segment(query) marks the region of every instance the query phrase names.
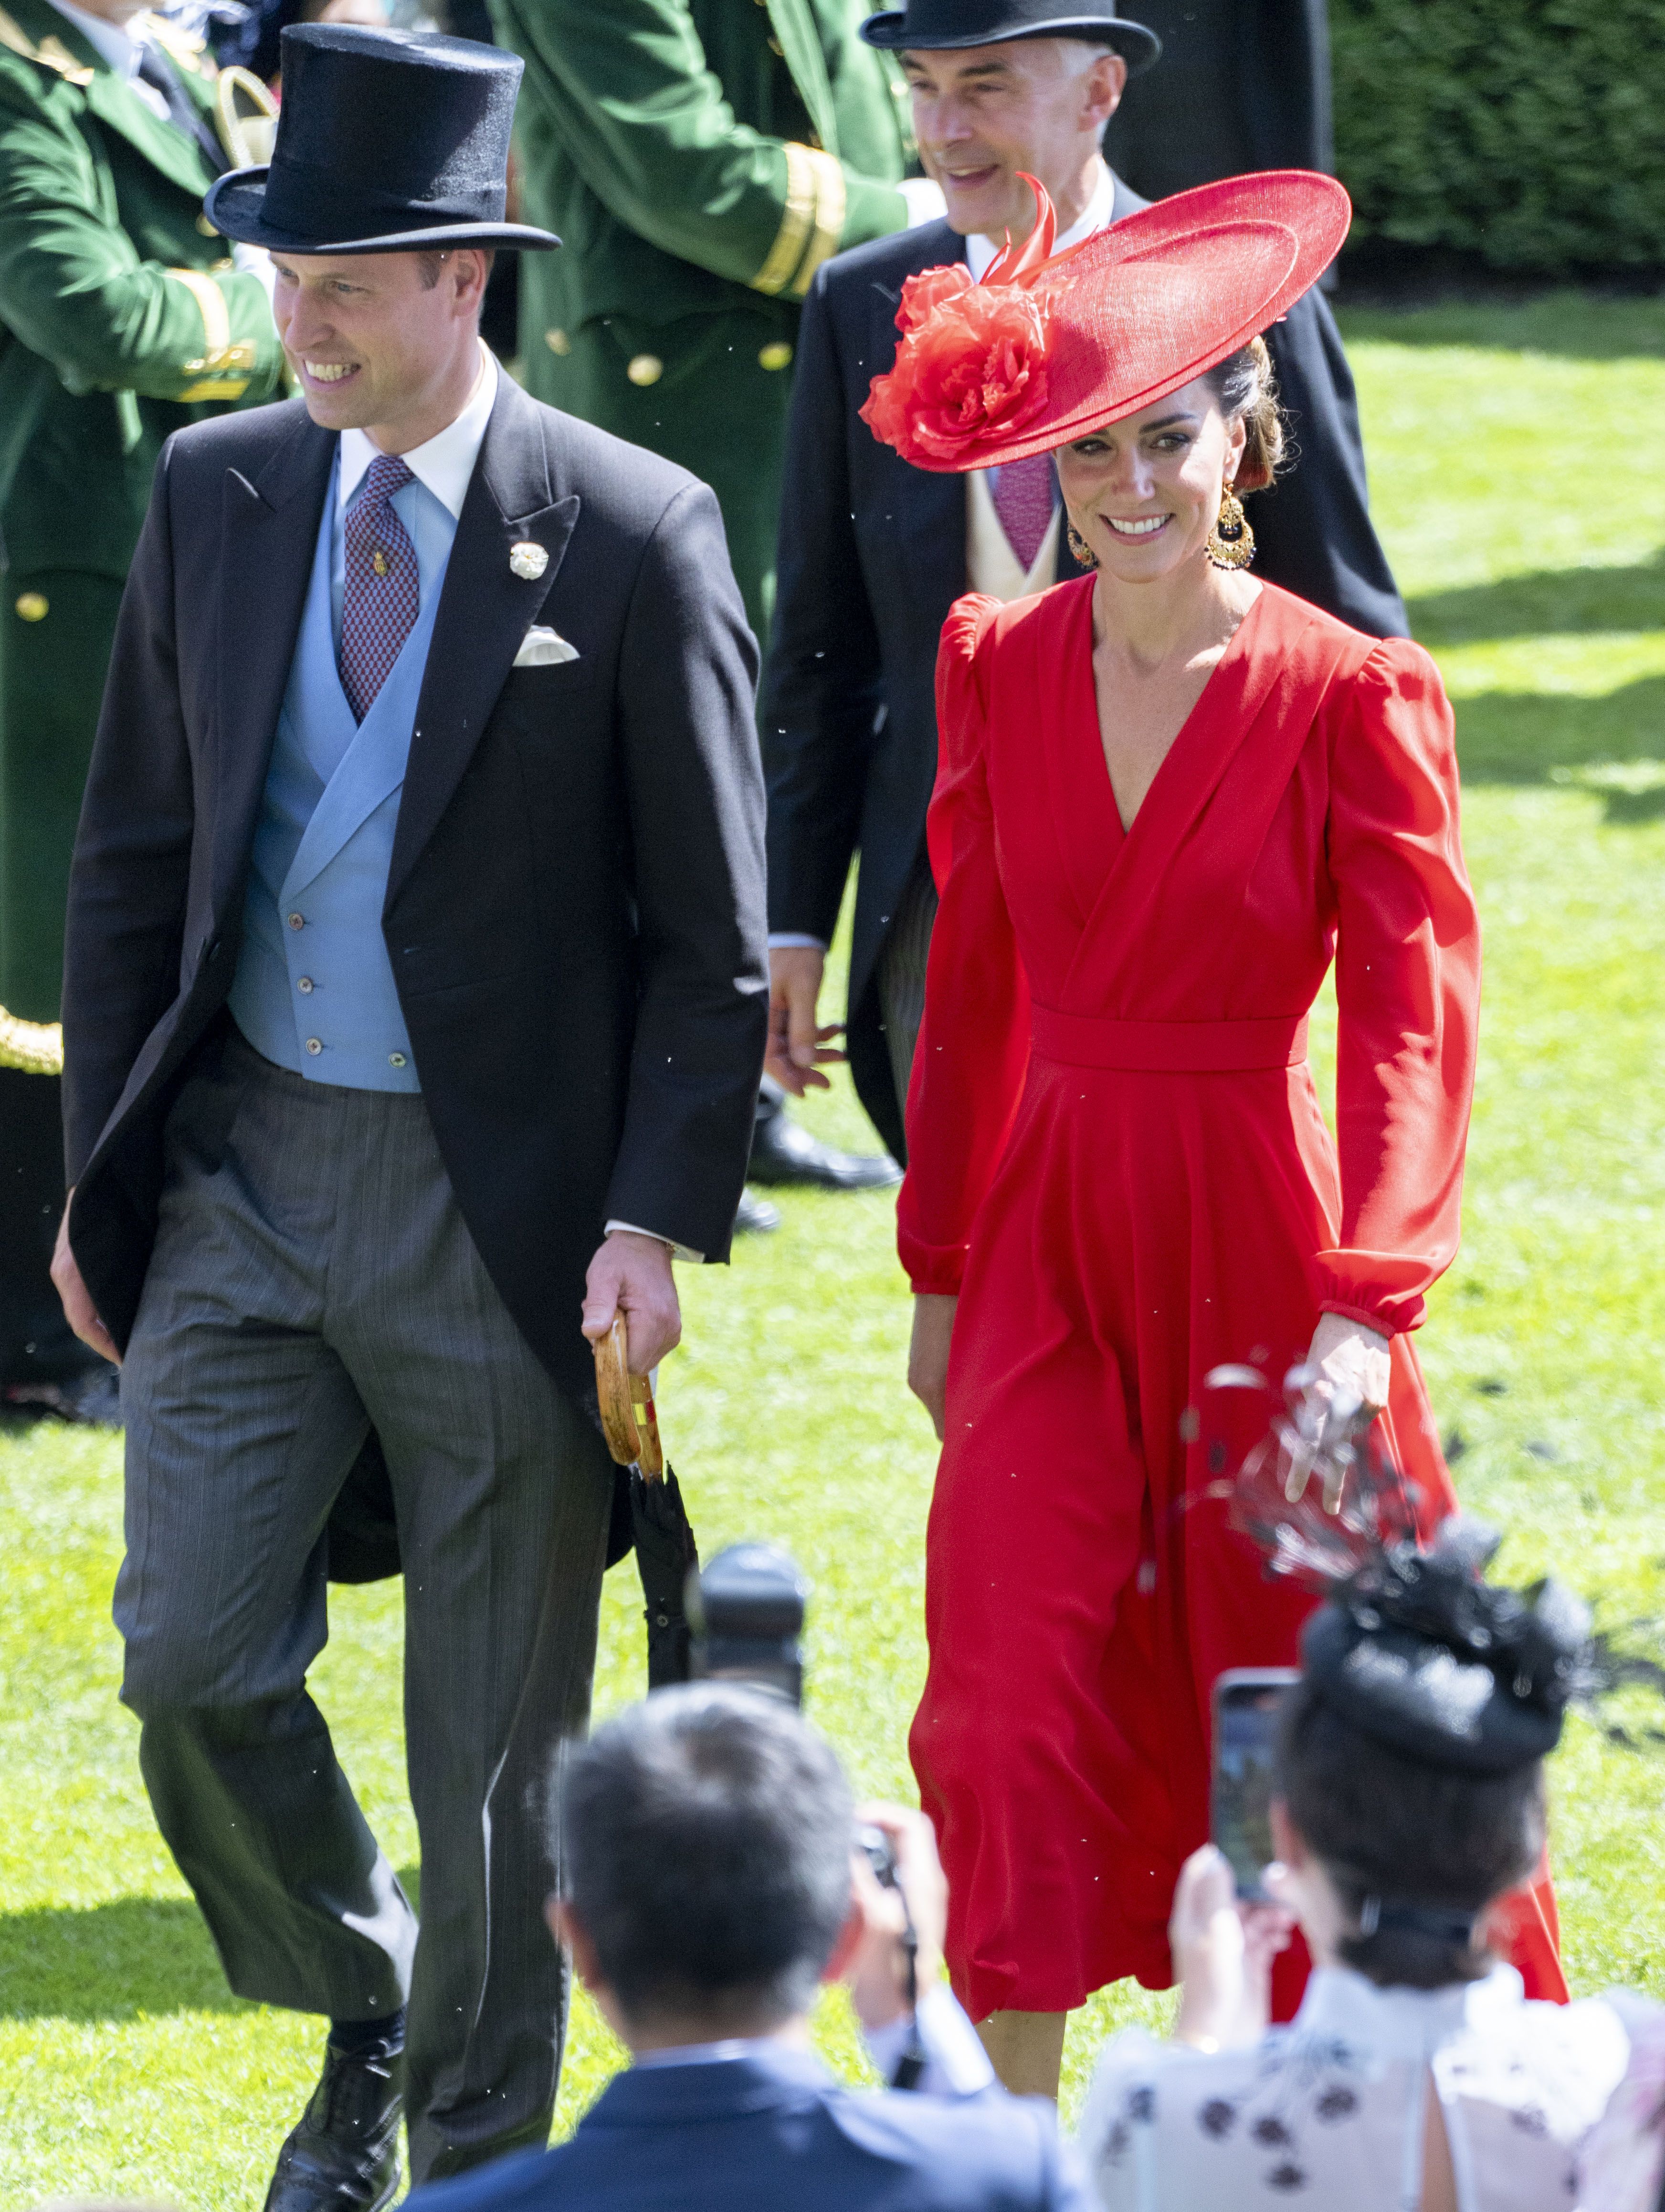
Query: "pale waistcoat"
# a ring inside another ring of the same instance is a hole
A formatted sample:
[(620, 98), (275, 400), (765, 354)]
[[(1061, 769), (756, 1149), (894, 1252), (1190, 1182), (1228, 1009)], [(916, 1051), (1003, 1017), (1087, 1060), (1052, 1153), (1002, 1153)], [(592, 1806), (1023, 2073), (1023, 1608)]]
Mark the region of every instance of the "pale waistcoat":
[(421, 1088), (380, 926), (401, 792), (444, 570), (424, 581), (422, 610), (370, 710), (356, 727), (339, 678), (331, 603), (332, 549), (338, 470), (321, 520), (307, 602), (286, 690), (253, 845), (243, 943), (228, 1003), (242, 1034), (266, 1059), (313, 1080), (355, 1089), (415, 1091)]

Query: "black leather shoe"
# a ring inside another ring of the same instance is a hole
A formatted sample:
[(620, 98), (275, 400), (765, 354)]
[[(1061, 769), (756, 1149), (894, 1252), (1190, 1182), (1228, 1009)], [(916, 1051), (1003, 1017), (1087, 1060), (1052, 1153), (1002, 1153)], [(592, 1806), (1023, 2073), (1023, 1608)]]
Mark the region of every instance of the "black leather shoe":
[(401, 2182), (398, 2132), (402, 2107), (402, 2052), (382, 2043), (349, 2056), (327, 2045), (323, 2073), (301, 2121), (283, 2143), (265, 2200), (265, 2212), (381, 2212), (397, 2193)]
[(747, 1188), (743, 1190), (734, 1224), (736, 1234), (770, 1232), (781, 1226), (781, 1217), (778, 1208)]
[(858, 1156), (840, 1152), (823, 1144), (781, 1109), (760, 1100), (748, 1172), (750, 1180), (767, 1186), (807, 1185), (842, 1191), (862, 1190), (893, 1185), (901, 1180), (901, 1170), (889, 1155)]

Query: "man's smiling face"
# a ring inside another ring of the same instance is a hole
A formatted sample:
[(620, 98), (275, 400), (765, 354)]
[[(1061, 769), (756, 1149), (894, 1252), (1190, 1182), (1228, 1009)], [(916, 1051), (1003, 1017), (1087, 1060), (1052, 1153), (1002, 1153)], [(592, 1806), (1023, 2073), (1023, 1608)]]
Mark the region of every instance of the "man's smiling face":
[(908, 50), (902, 59), (911, 92), (915, 127), (925, 166), (944, 189), (950, 223), (963, 234), (1023, 237), (1034, 223), (1034, 199), (1018, 173), (1036, 174), (1070, 221), (1079, 211), (1073, 204), (1094, 171), (1103, 126), (1119, 103), (1127, 71), (1123, 58), (1078, 39), (1015, 40), (964, 50)]
[(477, 249), (461, 248), (440, 255), (401, 252), (340, 256), (275, 253), (274, 312), (279, 337), (313, 421), (331, 430), (426, 421), (430, 398), (455, 378), (460, 352), (471, 358), (487, 257)]

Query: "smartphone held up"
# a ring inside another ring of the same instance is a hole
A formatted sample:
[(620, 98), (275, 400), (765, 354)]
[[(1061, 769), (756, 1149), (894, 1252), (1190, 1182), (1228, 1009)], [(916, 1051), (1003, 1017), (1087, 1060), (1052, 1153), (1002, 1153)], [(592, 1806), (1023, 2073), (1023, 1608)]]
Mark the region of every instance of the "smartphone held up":
[(1228, 1669), (1215, 1680), (1212, 1695), (1212, 1756), (1211, 1782), (1211, 1835), (1232, 1869), (1239, 1899), (1253, 1904), (1269, 1901), (1262, 1881), (1263, 1870), (1274, 1856), (1270, 1823), (1276, 1735), (1283, 1694), (1298, 1678), (1297, 1670), (1287, 1668)]

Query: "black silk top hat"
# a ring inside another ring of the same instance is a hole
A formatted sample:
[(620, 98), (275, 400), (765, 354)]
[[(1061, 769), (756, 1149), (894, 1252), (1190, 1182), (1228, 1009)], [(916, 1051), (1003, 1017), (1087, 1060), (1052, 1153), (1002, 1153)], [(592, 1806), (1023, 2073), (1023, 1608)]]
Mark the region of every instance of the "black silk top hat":
[(1099, 0), (1099, 4), (1060, 5), (1060, 0), (907, 0), (907, 5), (871, 15), (860, 27), (866, 41), (884, 50), (952, 50), (1028, 39), (1069, 37), (1101, 41), (1122, 55), (1133, 76), (1151, 66), (1161, 55), (1161, 41), (1150, 27), (1117, 15), (1113, 0)]
[(225, 237), (276, 251), (313, 255), (438, 249), (465, 246), (544, 250), (560, 245), (554, 234), (505, 221), (509, 137), (523, 63), (519, 57), (472, 40), (311, 22), (287, 27), (281, 40), (283, 97), (271, 162), (223, 175), (205, 197), (206, 215)]

